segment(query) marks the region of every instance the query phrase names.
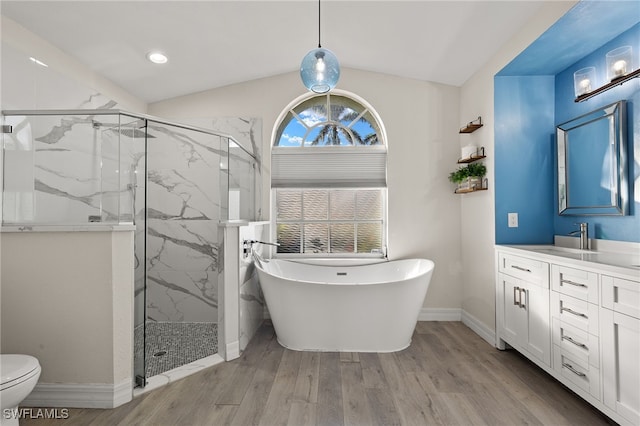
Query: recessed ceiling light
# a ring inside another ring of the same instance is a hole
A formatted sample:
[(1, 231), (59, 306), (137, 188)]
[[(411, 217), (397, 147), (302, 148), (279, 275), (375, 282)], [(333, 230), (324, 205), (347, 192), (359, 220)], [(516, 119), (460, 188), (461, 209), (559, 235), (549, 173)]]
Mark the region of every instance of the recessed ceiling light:
[(48, 67), (48, 65), (37, 59), (33, 57), (28, 58), (33, 62), (39, 65), (44, 67)]
[(148, 60), (156, 64), (163, 64), (167, 62), (168, 60), (167, 55), (166, 57), (163, 53), (157, 52), (151, 52), (147, 54), (147, 56)]

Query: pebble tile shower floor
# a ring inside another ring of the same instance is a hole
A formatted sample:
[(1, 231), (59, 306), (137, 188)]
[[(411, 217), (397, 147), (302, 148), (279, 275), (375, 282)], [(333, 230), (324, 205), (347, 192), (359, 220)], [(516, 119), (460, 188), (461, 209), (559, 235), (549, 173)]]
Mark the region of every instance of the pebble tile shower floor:
[[(146, 325), (146, 346), (145, 350), (146, 360), (146, 377), (149, 378), (205, 357), (218, 353), (218, 331), (216, 323), (170, 322), (156, 322), (148, 321)], [(136, 333), (135, 346), (136, 358), (142, 354), (143, 346), (142, 333)]]

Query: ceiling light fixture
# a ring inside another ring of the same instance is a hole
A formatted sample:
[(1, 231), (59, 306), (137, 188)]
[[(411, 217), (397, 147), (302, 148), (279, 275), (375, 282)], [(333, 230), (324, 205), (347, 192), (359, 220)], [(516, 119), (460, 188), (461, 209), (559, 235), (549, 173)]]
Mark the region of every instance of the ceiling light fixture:
[(44, 67), (48, 67), (49, 66), (45, 63), (33, 57), (29, 57), (30, 60), (36, 64)]
[(318, 93), (325, 93), (334, 88), (337, 83), (340, 76), (340, 67), (337, 57), (329, 50), (321, 47), (320, 16), (320, 0), (318, 0), (318, 48), (313, 49), (306, 54), (301, 63), (300, 74), (303, 84), (311, 91)]
[(151, 52), (147, 54), (147, 59), (152, 62), (156, 64), (163, 64), (167, 62), (168, 60), (167, 56), (160, 52)]

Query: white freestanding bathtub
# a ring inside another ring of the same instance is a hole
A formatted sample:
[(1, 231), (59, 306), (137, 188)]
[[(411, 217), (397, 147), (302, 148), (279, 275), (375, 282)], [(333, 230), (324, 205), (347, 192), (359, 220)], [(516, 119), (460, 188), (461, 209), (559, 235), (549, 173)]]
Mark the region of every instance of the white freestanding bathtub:
[(255, 261), (263, 292), (279, 343), (284, 347), (295, 350), (357, 352), (394, 352), (408, 347), (429, 285), (434, 266), (431, 260), (420, 259), (400, 260), (355, 266), (327, 266), (272, 259), (264, 262)]

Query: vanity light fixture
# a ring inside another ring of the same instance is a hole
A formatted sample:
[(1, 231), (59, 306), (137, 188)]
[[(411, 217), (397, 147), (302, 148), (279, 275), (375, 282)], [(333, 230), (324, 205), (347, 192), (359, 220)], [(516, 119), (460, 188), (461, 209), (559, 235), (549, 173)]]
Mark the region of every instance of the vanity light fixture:
[(591, 92), (593, 87), (596, 80), (595, 67), (587, 67), (579, 70), (574, 73), (574, 88), (575, 96), (577, 97), (585, 94)]
[(303, 59), (301, 65), (300, 74), (303, 84), (311, 91), (317, 93), (325, 93), (334, 88), (338, 81), (340, 76), (340, 68), (338, 60), (334, 53), (327, 49), (321, 48), (320, 13), (320, 0), (318, 0), (318, 47), (308, 52)]
[(163, 64), (167, 62), (168, 60), (167, 56), (160, 52), (154, 51), (153, 52), (149, 52), (147, 55), (147, 59), (152, 62), (156, 64)]
[(627, 73), (628, 69), (630, 70), (632, 66), (632, 50), (631, 46), (622, 46), (611, 51), (606, 54), (607, 74), (607, 80), (612, 81), (624, 77)]
[(640, 69), (633, 70), (633, 58), (631, 46), (623, 46), (610, 51), (605, 55), (606, 61), (606, 73), (608, 82), (602, 86), (594, 89), (593, 84), (595, 80), (595, 67), (589, 67), (578, 70), (574, 74), (574, 89), (576, 97), (574, 102), (581, 102), (623, 83), (627, 81), (640, 76)]

